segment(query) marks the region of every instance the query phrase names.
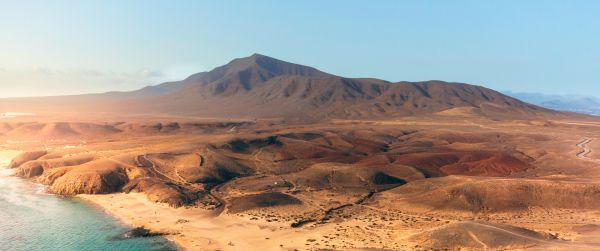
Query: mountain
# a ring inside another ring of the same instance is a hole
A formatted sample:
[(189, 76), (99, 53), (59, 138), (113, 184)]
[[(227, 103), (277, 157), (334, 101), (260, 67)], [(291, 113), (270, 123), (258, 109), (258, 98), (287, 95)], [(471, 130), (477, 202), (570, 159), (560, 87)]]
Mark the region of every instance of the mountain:
[(572, 95), (552, 95), (537, 93), (511, 92), (505, 92), (505, 94), (512, 96), (533, 104), (555, 110), (574, 112), (592, 115), (600, 115), (600, 99), (592, 96)]
[(236, 59), (225, 65), (208, 72), (197, 73), (181, 81), (151, 86), (132, 92), (116, 92), (73, 96), (9, 99), (0, 100), (1, 110), (24, 112), (105, 112), (129, 114), (162, 114), (192, 116), (253, 118), (262, 117), (313, 118), (317, 119), (338, 118), (349, 119), (386, 118), (430, 114), (451, 115), (456, 114), (486, 116), (496, 118), (510, 118), (559, 116), (561, 113), (526, 103), (484, 87), (466, 84), (437, 81), (391, 83), (383, 80), (367, 78), (346, 78), (323, 72), (311, 67), (290, 63), (259, 54), (255, 54), (248, 57)]

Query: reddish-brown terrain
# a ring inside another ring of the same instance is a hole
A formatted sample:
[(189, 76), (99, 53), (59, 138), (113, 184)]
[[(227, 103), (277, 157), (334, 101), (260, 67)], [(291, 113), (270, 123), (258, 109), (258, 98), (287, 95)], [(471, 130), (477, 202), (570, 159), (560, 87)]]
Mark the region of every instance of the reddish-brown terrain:
[(337, 250), (360, 249), (390, 250), (457, 249), (478, 250), (516, 249), (589, 250), (600, 249), (600, 169), (594, 148), (600, 133), (600, 120), (594, 117), (553, 111), (528, 104), (483, 87), (438, 81), (391, 83), (375, 79), (352, 79), (331, 75), (309, 67), (288, 63), (261, 55), (238, 59), (212, 71), (193, 75), (182, 81), (163, 84), (132, 92), (59, 97), (9, 99), (0, 100), (0, 111), (36, 113), (32, 115), (0, 119), (1, 148), (23, 150), (10, 165), (17, 175), (45, 184), (50, 193), (81, 197), (97, 203), (129, 224), (167, 233), (183, 248), (191, 250)]

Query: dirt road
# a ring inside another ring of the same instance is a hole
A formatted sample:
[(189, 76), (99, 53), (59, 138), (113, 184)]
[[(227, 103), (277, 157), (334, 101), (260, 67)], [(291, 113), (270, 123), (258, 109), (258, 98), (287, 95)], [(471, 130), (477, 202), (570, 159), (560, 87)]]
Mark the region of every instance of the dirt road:
[(590, 158), (586, 156), (592, 152), (591, 148), (587, 147), (587, 145), (593, 140), (591, 139), (585, 139), (578, 143), (577, 146), (578, 147), (583, 149), (575, 155), (579, 158), (585, 159), (589, 159)]

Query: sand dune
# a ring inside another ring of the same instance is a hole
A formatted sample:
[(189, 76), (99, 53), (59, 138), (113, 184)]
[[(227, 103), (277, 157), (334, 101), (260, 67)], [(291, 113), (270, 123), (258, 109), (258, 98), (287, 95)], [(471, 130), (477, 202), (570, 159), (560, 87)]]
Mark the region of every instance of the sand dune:
[(559, 246), (563, 244), (554, 237), (547, 234), (542, 234), (528, 229), (498, 224), (491, 224), (483, 222), (471, 222), (467, 221), (445, 225), (416, 235), (410, 238), (425, 247), (436, 249), (457, 249), (488, 250), (511, 249), (525, 249), (542, 246)]

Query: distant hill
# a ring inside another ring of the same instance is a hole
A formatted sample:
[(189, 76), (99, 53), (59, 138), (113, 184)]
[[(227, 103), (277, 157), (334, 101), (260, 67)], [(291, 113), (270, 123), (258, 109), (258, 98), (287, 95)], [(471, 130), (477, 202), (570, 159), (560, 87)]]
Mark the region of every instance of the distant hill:
[(537, 93), (511, 92), (507, 91), (503, 93), (533, 104), (551, 109), (562, 111), (567, 111), (593, 115), (600, 115), (600, 99), (592, 96), (574, 95), (552, 95)]
[(558, 116), (562, 113), (532, 105), (484, 87), (460, 83), (450, 83), (441, 81), (407, 82), (392, 83), (384, 80), (365, 78), (347, 78), (326, 73), (311, 67), (290, 63), (259, 54), (255, 54), (248, 57), (236, 59), (225, 65), (208, 72), (197, 73), (181, 81), (165, 83), (131, 92), (117, 92), (71, 96), (32, 98), (4, 99), (0, 100), (0, 108), (7, 111), (28, 112), (100, 112), (142, 114), (162, 114), (192, 116), (225, 117), (278, 117), (324, 119), (335, 118), (351, 119), (384, 118), (432, 114), (450, 115), (455, 114), (485, 116), (493, 118), (517, 118)]

